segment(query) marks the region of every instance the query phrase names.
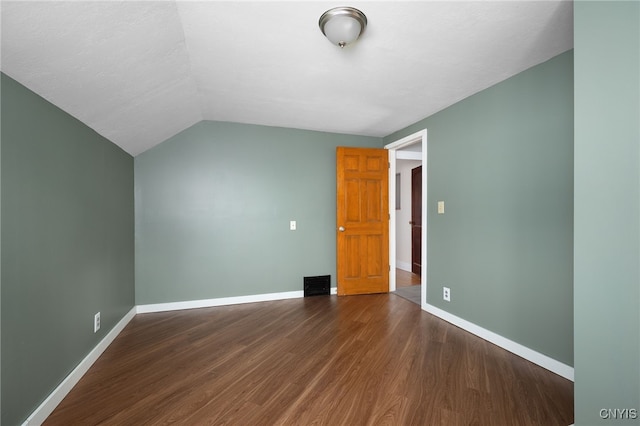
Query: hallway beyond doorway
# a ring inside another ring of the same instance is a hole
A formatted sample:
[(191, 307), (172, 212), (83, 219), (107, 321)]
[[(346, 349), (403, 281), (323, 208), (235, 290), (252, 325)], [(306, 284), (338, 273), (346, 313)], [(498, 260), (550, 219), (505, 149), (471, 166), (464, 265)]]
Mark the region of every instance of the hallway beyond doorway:
[(419, 275), (400, 269), (396, 269), (396, 286), (397, 288), (413, 286), (418, 286), (421, 284)]
[(420, 276), (400, 269), (396, 269), (396, 290), (391, 293), (399, 296), (421, 306), (421, 287)]

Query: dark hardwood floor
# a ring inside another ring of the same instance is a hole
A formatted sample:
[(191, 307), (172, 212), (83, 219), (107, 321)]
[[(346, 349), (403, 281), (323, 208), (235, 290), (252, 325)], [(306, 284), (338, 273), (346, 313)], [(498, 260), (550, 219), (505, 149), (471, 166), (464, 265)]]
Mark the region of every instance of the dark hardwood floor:
[(138, 315), (128, 325), (46, 421), (45, 425), (152, 425), (161, 424), (200, 425), (496, 425), (568, 425), (573, 423), (573, 383), (420, 310), (419, 306), (391, 294), (366, 296), (324, 296), (221, 307)]

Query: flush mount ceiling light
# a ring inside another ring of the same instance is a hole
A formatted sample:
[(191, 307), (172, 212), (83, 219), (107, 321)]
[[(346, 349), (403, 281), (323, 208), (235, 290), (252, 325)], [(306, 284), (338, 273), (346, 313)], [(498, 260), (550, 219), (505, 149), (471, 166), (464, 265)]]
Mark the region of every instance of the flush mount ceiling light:
[(337, 7), (327, 11), (320, 17), (319, 26), (324, 35), (334, 44), (342, 48), (347, 45), (356, 41), (365, 30), (367, 23), (367, 18), (360, 10), (350, 7)]

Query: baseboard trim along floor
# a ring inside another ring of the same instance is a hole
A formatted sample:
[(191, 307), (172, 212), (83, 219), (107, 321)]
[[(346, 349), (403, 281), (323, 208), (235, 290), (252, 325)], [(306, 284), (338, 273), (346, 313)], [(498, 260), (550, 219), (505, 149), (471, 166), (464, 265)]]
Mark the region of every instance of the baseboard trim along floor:
[(30, 426), (41, 425), (52, 412), (78, 382), (125, 327), (136, 315), (136, 309), (134, 306), (94, 348), (74, 369), (25, 421), (22, 426)]
[[(283, 300), (304, 297), (304, 291), (291, 291), (289, 292), (284, 292), (232, 297), (211, 299), (195, 300), (189, 301), (151, 304), (139, 305), (135, 308), (137, 313), (148, 313), (200, 308), (222, 306), (247, 303), (252, 303), (268, 301)], [(331, 294), (337, 294), (337, 287), (331, 287)]]
[(432, 305), (426, 304), (424, 310), (446, 321), (498, 346), (571, 381), (574, 381), (574, 368), (511, 340), (449, 313)]
[[(21, 426), (32, 426), (42, 424), (112, 342), (131, 320), (137, 314), (228, 305), (300, 298), (304, 296), (303, 291), (284, 292), (223, 298), (140, 305), (133, 307), (42, 403), (27, 419)], [(425, 304), (422, 309), (475, 335), (569, 380), (574, 381), (574, 369), (569, 366), (519, 344), (429, 304)], [(331, 294), (335, 296), (337, 288), (331, 287)]]

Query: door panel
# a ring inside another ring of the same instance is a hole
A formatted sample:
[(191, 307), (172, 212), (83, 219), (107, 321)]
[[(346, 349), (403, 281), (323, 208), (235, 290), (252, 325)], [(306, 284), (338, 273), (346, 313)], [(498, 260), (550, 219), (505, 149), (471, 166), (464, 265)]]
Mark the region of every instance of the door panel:
[(360, 196), (360, 182), (356, 179), (350, 179), (346, 181), (344, 199), (346, 212), (345, 213), (347, 222), (359, 222), (361, 219), (361, 211), (360, 207), (361, 203)]
[(382, 198), (382, 190), (380, 181), (374, 180), (364, 180), (365, 192), (364, 197), (366, 200), (366, 221), (370, 223), (383, 221), (381, 217), (382, 213), (379, 203)]
[(421, 275), (421, 256), (422, 222), (422, 166), (412, 169), (412, 186), (411, 217), (412, 261), (412, 273)]
[(345, 276), (346, 279), (356, 279), (360, 277), (360, 264), (359, 260), (361, 257), (360, 249), (361, 245), (361, 237), (357, 235), (345, 235), (344, 237), (346, 241), (345, 248), (345, 260), (344, 258)]
[(383, 149), (337, 147), (337, 283), (339, 295), (362, 294), (388, 292), (389, 280), (389, 249), (388, 178), (388, 151)]
[(370, 278), (374, 277), (378, 278), (383, 276), (388, 271), (383, 271), (384, 260), (381, 255), (385, 248), (382, 239), (380, 235), (368, 235), (366, 239), (368, 261), (367, 264), (367, 277)]

